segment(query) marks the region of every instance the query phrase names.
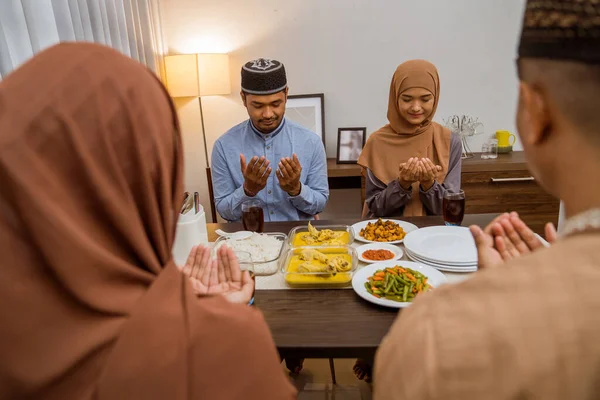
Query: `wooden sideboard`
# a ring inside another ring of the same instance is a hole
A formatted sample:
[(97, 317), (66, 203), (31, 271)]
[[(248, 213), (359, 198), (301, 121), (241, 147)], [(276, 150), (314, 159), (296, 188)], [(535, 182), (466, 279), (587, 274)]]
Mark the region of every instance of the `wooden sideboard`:
[(545, 224), (549, 222), (558, 223), (559, 201), (549, 194), (536, 183), (535, 179), (528, 170), (523, 152), (515, 152), (508, 154), (500, 154), (496, 160), (482, 160), (477, 153), (473, 159), (463, 160), (462, 169), (461, 184), (466, 196), (466, 214), (497, 213), (512, 211), (517, 211), (525, 222), (537, 233), (543, 234)]
[[(536, 183), (534, 178), (528, 170), (523, 152), (515, 152), (508, 154), (500, 154), (497, 159), (483, 161), (477, 152), (473, 158), (463, 160), (462, 167), (461, 185), (466, 194), (466, 214), (499, 213), (513, 211), (518, 211), (522, 218), (535, 232), (543, 234), (545, 223), (549, 222), (558, 223), (559, 201), (547, 193)], [(361, 178), (361, 167), (357, 165), (345, 164), (336, 164), (335, 159), (328, 159), (328, 172), (330, 180), (338, 178)]]

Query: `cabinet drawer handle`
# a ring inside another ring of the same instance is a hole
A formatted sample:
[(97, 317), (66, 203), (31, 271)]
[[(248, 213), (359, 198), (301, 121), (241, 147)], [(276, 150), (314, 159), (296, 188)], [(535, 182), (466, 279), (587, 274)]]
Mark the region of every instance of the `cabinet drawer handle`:
[(528, 177), (514, 178), (491, 178), (491, 182), (494, 183), (500, 183), (519, 182), (526, 182), (535, 181), (535, 178), (532, 176)]

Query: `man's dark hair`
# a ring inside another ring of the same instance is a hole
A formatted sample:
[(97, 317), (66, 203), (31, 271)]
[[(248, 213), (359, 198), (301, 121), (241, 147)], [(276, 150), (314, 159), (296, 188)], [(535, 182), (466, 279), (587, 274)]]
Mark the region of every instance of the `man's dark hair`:
[(561, 114), (572, 123), (595, 144), (600, 145), (600, 65), (583, 63), (574, 61), (553, 60), (537, 58), (522, 58), (518, 62), (519, 79), (545, 92), (552, 100), (560, 110)]

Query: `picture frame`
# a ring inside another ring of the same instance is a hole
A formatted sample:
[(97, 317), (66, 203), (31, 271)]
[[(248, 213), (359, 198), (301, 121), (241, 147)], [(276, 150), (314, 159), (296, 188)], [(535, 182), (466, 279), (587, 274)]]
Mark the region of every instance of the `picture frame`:
[(320, 137), (325, 148), (326, 143), (325, 136), (325, 120), (324, 97), (324, 93), (311, 94), (289, 95), (287, 99), (285, 117), (290, 120), (312, 131)]
[(336, 160), (337, 164), (356, 164), (363, 148), (366, 142), (366, 127), (350, 127), (348, 128), (338, 128), (337, 155)]

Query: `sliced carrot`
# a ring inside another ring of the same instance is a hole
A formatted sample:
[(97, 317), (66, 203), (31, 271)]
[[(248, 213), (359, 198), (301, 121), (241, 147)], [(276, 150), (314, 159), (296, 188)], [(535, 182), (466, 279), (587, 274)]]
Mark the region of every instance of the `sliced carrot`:
[(373, 279), (375, 281), (383, 281), (384, 279), (383, 277), (379, 276), (374, 276)]
[(374, 294), (372, 295), (378, 298), (380, 298), (382, 297), (376, 294)]
[(385, 272), (381, 271), (383, 272), (378, 272), (374, 274), (374, 276), (385, 277)]

